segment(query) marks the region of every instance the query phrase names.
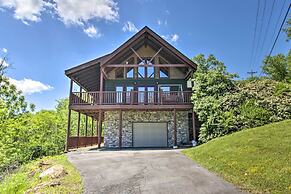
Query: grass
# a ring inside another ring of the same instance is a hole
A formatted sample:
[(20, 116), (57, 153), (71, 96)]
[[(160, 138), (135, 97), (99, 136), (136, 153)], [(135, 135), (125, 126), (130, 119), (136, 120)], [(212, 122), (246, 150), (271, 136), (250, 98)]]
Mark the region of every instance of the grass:
[[(36, 191), (38, 193), (82, 193), (83, 189), (82, 180), (78, 172), (75, 168), (67, 159), (65, 155), (55, 156), (47, 157), (33, 161), (29, 163), (22, 166), (18, 171), (13, 174), (7, 176), (4, 181), (0, 183), (0, 193), (24, 193), (42, 183), (53, 181), (58, 181), (61, 185), (53, 186), (47, 186)], [(63, 166), (66, 173), (65, 175), (55, 179), (49, 177), (45, 177), (41, 179), (39, 177), (40, 173), (46, 169), (57, 164)], [(43, 162), (47, 165), (42, 166)], [(34, 193), (32, 191), (27, 193)]]
[(242, 188), (253, 193), (280, 193), (284, 194), (291, 193), (291, 120), (287, 120), (280, 122), (271, 124), (260, 127), (244, 130), (224, 137), (218, 138), (194, 148), (182, 151), (186, 155), (204, 167), (218, 174), (228, 181), (233, 183)]

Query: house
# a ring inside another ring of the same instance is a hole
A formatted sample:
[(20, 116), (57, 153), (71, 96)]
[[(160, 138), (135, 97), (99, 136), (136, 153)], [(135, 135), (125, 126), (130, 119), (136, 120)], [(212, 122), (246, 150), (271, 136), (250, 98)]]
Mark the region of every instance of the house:
[[(109, 148), (138, 147), (169, 147), (187, 144), (197, 137), (195, 126), (195, 115), (193, 112), (193, 106), (191, 102), (191, 82), (190, 77), (198, 66), (148, 27), (144, 27), (127, 41), (111, 53), (67, 70), (65, 72), (66, 76), (70, 78), (71, 82), (70, 90), (68, 123), (67, 144), (67, 149), (95, 144), (99, 147), (104, 140), (104, 146)], [(78, 111), (77, 131), (76, 135), (71, 135), (71, 111)], [(86, 133), (80, 136), (80, 120), (81, 116), (85, 116), (86, 124)], [(96, 124), (96, 135), (94, 135), (93, 129), (87, 129), (89, 119)], [(71, 91), (74, 83), (80, 86), (80, 91), (76, 92)]]

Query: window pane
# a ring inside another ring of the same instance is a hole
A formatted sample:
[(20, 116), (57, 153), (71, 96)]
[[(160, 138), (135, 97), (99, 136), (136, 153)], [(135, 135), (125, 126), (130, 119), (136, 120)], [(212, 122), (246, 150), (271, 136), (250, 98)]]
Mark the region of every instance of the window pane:
[(133, 78), (134, 74), (134, 72), (133, 68), (127, 68), (127, 78)]
[(126, 86), (126, 103), (130, 103), (131, 101), (132, 99), (133, 101), (133, 96), (131, 96), (135, 94), (132, 92), (134, 89), (132, 86), (128, 86), (127, 88)]
[(149, 67), (148, 66), (147, 71), (148, 78), (154, 78), (154, 67)]
[(169, 76), (169, 69), (164, 67), (161, 67), (159, 73), (160, 77), (163, 78), (168, 78)]
[(116, 103), (122, 103), (123, 101), (123, 95), (122, 90), (123, 92), (123, 87), (121, 86), (116, 86)]

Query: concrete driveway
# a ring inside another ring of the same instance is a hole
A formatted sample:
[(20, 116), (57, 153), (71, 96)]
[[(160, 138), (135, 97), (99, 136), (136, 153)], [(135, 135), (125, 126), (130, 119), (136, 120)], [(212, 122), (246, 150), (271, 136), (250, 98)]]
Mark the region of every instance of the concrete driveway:
[(77, 168), (80, 172), (83, 179), (85, 189), (85, 193), (116, 193), (120, 194), (139, 193), (164, 193), (168, 194), (173, 193), (185, 193), (208, 194), (220, 193), (227, 194), (242, 193), (234, 186), (226, 182), (217, 176), (209, 172), (205, 169), (199, 166), (185, 156), (178, 150), (126, 150), (116, 151), (113, 150), (109, 151), (78, 151), (67, 153), (68, 158)]

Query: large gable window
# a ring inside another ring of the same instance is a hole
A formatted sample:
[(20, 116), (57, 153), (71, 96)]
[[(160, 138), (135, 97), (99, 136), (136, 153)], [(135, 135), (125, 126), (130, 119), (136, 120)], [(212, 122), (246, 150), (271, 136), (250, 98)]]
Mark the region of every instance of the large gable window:
[[(152, 63), (148, 61), (150, 61), (151, 60), (147, 58), (141, 61), (140, 59), (138, 64), (142, 66), (138, 67), (138, 78), (154, 78), (155, 74), (155, 70)], [(146, 67), (144, 67), (144, 65), (149, 65)]]
[[(159, 69), (159, 77), (162, 78), (169, 78), (170, 75), (169, 74), (170, 71), (168, 67), (162, 67), (160, 68)], [(166, 60), (160, 57), (159, 58), (159, 64), (169, 64)]]
[(169, 68), (165, 67), (161, 67), (159, 70), (159, 74), (160, 78), (169, 78)]
[[(126, 70), (126, 78), (134, 78), (134, 68), (132, 67), (127, 67)], [(133, 57), (129, 58), (129, 59), (125, 61), (125, 64), (134, 64), (134, 57)]]
[(128, 69), (127, 67), (126, 73), (126, 77), (129, 78), (133, 78), (134, 76), (134, 68), (133, 67), (129, 67)]
[(145, 68), (146, 67), (142, 66), (146, 64), (146, 61), (144, 60), (140, 61), (140, 59), (138, 64), (140, 65), (138, 68), (138, 78), (145, 78)]

